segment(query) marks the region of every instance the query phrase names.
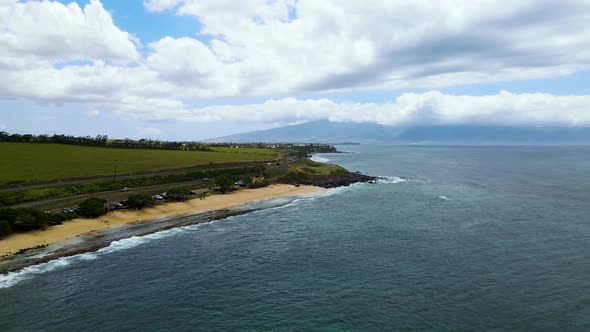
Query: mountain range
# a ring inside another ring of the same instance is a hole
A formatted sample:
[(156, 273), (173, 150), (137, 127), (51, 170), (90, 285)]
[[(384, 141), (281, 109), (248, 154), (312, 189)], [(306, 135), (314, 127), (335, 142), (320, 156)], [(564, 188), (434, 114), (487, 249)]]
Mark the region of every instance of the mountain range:
[(368, 123), (342, 123), (326, 121), (315, 121), (307, 123), (244, 133), (210, 139), (209, 142), (272, 142), (315, 143), (409, 143), (440, 144), (590, 144), (590, 128), (582, 127), (528, 127), (506, 126), (462, 125), (395, 126), (390, 126)]

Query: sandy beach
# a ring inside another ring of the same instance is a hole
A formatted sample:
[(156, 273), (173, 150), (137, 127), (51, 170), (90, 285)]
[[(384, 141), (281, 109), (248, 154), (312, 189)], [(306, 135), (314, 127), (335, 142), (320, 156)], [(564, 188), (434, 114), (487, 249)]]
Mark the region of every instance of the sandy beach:
[(126, 210), (114, 211), (95, 219), (78, 218), (66, 222), (62, 225), (54, 226), (46, 230), (14, 234), (0, 241), (0, 256), (11, 254), (23, 249), (59, 242), (90, 232), (120, 225), (166, 217), (188, 215), (202, 212), (229, 208), (251, 202), (280, 197), (322, 193), (325, 189), (313, 186), (273, 185), (268, 187), (256, 189), (243, 189), (227, 194), (212, 195), (203, 200), (197, 199), (188, 200), (183, 202), (171, 202), (140, 210)]

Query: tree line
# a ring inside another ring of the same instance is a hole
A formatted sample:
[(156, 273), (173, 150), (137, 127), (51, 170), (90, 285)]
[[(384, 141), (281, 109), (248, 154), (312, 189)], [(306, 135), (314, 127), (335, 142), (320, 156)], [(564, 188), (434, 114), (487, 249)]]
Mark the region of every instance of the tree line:
[(207, 143), (191, 141), (162, 141), (143, 138), (144, 139), (135, 140), (127, 138), (123, 139), (109, 139), (107, 135), (87, 136), (76, 136), (60, 134), (48, 135), (18, 134), (11, 134), (4, 131), (0, 131), (0, 142), (46, 143), (67, 144), (72, 145), (113, 148), (136, 149), (177, 150), (196, 151), (212, 151), (209, 147), (233, 147), (256, 148), (273, 148), (285, 150), (303, 154), (318, 153), (330, 153), (337, 152), (334, 146), (327, 144), (299, 144), (277, 143)]
[(128, 138), (122, 139), (109, 139), (107, 135), (98, 135), (94, 137), (88, 136), (81, 137), (61, 134), (47, 135), (17, 134), (11, 134), (2, 130), (0, 133), (0, 142), (40, 143), (47, 143), (64, 144), (84, 146), (113, 148), (136, 149), (178, 150), (195, 151), (213, 151), (204, 144), (200, 142), (170, 141), (164, 141), (148, 139), (133, 140)]

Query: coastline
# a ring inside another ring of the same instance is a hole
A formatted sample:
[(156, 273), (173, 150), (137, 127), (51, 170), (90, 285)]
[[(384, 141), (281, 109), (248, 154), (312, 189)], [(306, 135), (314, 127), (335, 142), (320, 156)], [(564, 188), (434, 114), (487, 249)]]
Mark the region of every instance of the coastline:
[[(84, 252), (96, 250), (109, 244), (115, 240), (131, 236), (143, 235), (170, 228), (209, 221), (237, 214), (251, 212), (252, 210), (237, 212), (228, 209), (249, 203), (281, 197), (318, 194), (323, 193), (325, 189), (315, 186), (297, 186), (282, 184), (276, 184), (268, 187), (253, 189), (242, 189), (235, 192), (210, 196), (203, 200), (197, 198), (181, 202), (170, 202), (141, 210), (126, 210), (112, 211), (101, 217), (92, 219), (77, 218), (52, 227), (46, 230), (14, 234), (0, 241), (0, 273), (6, 272), (52, 259)], [(186, 217), (192, 217), (193, 221), (188, 221)]]

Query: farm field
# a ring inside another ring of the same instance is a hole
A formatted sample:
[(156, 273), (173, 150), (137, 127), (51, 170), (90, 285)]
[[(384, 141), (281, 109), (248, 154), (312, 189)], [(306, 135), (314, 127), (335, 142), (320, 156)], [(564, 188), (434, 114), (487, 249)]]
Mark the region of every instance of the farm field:
[(113, 175), (116, 167), (119, 174), (139, 173), (174, 168), (188, 167), (213, 163), (244, 162), (274, 160), (275, 156), (275, 150), (250, 148), (243, 149), (229, 148), (214, 148), (214, 152), (163, 150), (121, 149), (54, 144), (16, 143), (0, 142), (0, 152), (3, 157), (0, 161), (0, 185), (19, 183), (31, 183), (51, 180)]

